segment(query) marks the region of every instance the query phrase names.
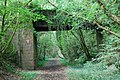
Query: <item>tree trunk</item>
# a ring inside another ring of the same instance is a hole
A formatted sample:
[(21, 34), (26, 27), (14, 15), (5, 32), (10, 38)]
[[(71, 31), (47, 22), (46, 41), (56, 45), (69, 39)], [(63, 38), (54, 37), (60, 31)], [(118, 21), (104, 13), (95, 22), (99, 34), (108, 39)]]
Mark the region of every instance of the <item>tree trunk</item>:
[(87, 60), (90, 60), (91, 58), (89, 51), (85, 43), (85, 42), (82, 31), (80, 28), (78, 31), (77, 29), (77, 33), (79, 36), (80, 43), (81, 47), (83, 50), (85, 54)]
[(63, 58), (67, 59), (66, 55), (63, 53), (62, 42), (61, 44), (62, 40), (61, 42), (62, 38), (61, 39), (62, 32), (61, 31), (57, 31), (56, 34), (56, 38), (59, 43), (58, 47), (60, 48), (61, 52), (61, 54), (65, 57)]
[(4, 9), (4, 13), (2, 17), (2, 23), (1, 32), (5, 31), (4, 30), (5, 22), (6, 10), (7, 0), (4, 1), (4, 7), (5, 5)]
[(45, 49), (46, 51), (46, 46), (44, 46), (44, 55), (43, 60), (45, 60), (46, 53)]

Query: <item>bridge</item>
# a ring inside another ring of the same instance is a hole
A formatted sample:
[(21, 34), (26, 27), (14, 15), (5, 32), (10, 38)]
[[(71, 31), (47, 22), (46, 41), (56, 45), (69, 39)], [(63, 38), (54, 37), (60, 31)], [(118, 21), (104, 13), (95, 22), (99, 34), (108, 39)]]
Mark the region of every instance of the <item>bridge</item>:
[[(35, 34), (34, 35), (34, 31), (40, 32), (41, 31), (59, 31), (68, 30), (72, 29), (72, 26), (67, 25), (69, 24), (63, 24), (59, 22), (61, 21), (54, 18), (52, 17), (56, 16), (56, 10), (42, 10), (40, 11), (39, 12), (39, 13), (45, 15), (48, 20), (52, 21), (52, 23), (50, 23), (43, 19), (40, 19), (36, 21), (34, 21), (29, 24), (31, 27), (32, 28), (22, 29), (18, 30), (15, 36), (14, 35), (13, 43), (16, 49), (17, 55), (18, 53), (17, 59), (18, 57), (18, 65), (21, 67), (26, 70), (31, 70), (36, 69), (37, 55), (37, 38)], [(97, 44), (98, 46), (102, 41), (103, 35), (102, 37), (101, 30), (99, 31), (100, 30), (96, 30), (96, 34)], [(94, 26), (95, 28), (94, 24), (88, 23), (83, 23), (84, 28), (87, 27), (92, 28), (90, 29), (95, 29)]]
[(40, 13), (38, 14), (45, 15), (47, 19), (51, 21), (53, 23), (50, 23), (45, 20), (40, 19), (37, 21), (33, 21), (33, 26), (36, 32), (37, 31), (55, 31), (68, 30), (72, 29), (72, 26), (67, 25), (69, 24), (64, 24), (60, 23), (60, 20), (58, 19), (53, 18), (56, 16), (56, 10), (42, 10), (38, 12)]
[(37, 60), (36, 61), (37, 53), (37, 38), (35, 34), (34, 35), (34, 31), (40, 32), (41, 31), (55, 31), (68, 30), (72, 29), (72, 27), (66, 24), (67, 25), (60, 24), (62, 25), (57, 25), (57, 22), (60, 20), (56, 20), (51, 18), (56, 15), (56, 11), (54, 10), (42, 10), (38, 13), (45, 15), (48, 19), (51, 19), (53, 20), (52, 21), (53, 23), (51, 24), (47, 23), (46, 20), (39, 19), (39, 20), (31, 22), (30, 26), (32, 27), (27, 29), (22, 29), (18, 30), (15, 36), (14, 35), (13, 43), (16, 48), (17, 54), (18, 54), (17, 59), (18, 57), (18, 63), (20, 67), (26, 70), (31, 70), (36, 69), (36, 65), (35, 67)]

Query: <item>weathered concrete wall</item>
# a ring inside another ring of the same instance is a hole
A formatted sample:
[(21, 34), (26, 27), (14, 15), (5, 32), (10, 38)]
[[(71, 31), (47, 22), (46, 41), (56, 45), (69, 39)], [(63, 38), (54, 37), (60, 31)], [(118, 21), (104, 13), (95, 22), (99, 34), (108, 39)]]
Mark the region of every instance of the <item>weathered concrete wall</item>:
[(20, 67), (25, 70), (31, 70), (35, 69), (35, 59), (36, 55), (35, 57), (36, 53), (35, 41), (34, 30), (31, 28), (27, 28), (29, 29), (21, 29), (17, 30), (17, 31), (13, 39), (13, 41), (12, 41), (16, 50), (17, 55), (15, 56), (17, 57), (16, 62), (18, 63), (19, 67)]
[(35, 59), (34, 61), (35, 55), (35, 48), (34, 41), (33, 30), (31, 29), (24, 29), (23, 31), (22, 29), (22, 32), (21, 36), (22, 34), (21, 47), (22, 47), (21, 60), (22, 68), (24, 69), (28, 69), (26, 70), (31, 69), (35, 69)]
[(12, 43), (15, 49), (16, 55), (16, 66), (17, 64), (20, 68), (22, 66), (21, 63), (21, 52), (22, 50), (20, 44), (21, 46), (20, 42), (21, 44), (20, 40), (21, 42), (21, 30), (19, 30), (21, 29), (17, 30), (13, 38)]

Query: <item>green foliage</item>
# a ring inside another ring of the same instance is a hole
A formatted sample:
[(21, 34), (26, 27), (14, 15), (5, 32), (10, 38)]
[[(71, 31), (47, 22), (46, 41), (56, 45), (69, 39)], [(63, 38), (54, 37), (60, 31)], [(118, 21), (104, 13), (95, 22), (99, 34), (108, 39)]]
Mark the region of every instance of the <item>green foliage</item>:
[[(10, 68), (11, 70), (10, 69), (10, 73), (12, 69), (11, 68), (12, 67), (4, 67), (7, 66), (11, 63), (19, 64), (17, 62), (17, 61), (18, 57), (17, 59), (18, 56), (15, 45), (13, 45), (14, 41), (13, 43), (13, 38), (15, 34), (17, 31), (17, 30), (25, 28), (31, 28), (31, 24), (33, 20), (35, 21), (39, 19), (44, 19), (45, 21), (45, 16), (43, 15), (39, 15), (41, 14), (33, 13), (27, 6), (29, 5), (24, 5), (28, 2), (26, 1), (19, 1), (21, 2), (14, 0), (4, 0), (0, 1), (1, 6), (0, 4), (0, 60), (1, 58), (0, 62), (0, 66), (1, 64), (0, 69), (1, 67), (9, 71), (8, 69)], [(6, 5), (4, 4), (5, 2), (3, 1), (6, 1)], [(2, 63), (4, 62), (5, 64)]]
[(17, 74), (22, 78), (19, 80), (33, 80), (37, 75), (37, 73), (35, 72), (26, 72), (22, 71), (18, 73)]
[[(73, 29), (83, 28), (82, 24), (86, 21), (91, 22), (97, 21), (104, 27), (119, 34), (120, 34), (120, 31), (119, 24), (116, 24), (105, 12), (99, 5), (96, 1), (97, 0), (50, 0), (53, 5), (52, 5), (47, 1), (49, 0), (33, 0), (32, 3), (25, 7), (25, 4), (30, 0), (17, 0), (19, 1), (13, 0), (7, 0), (7, 5), (4, 4), (4, 0), (1, 0), (0, 3), (0, 60), (0, 65), (5, 69), (11, 72), (14, 71), (12, 67), (7, 63), (12, 62), (16, 63), (16, 51), (14, 47), (16, 47), (14, 45), (10, 44), (12, 39), (12, 35), (8, 35), (11, 34), (15, 31), (15, 33), (18, 29), (25, 28), (30, 28), (31, 24), (29, 24), (33, 21), (36, 21), (40, 19), (45, 21), (50, 24), (51, 22), (47, 17), (42, 14), (38, 14), (38, 12), (34, 12), (34, 11), (38, 11), (43, 9), (47, 9), (52, 10), (50, 9), (55, 9), (55, 5), (58, 9), (56, 11), (56, 15), (52, 17), (52, 18), (57, 20), (58, 22), (54, 24), (61, 26), (64, 25), (68, 25), (73, 27)], [(118, 72), (112, 71), (114, 72), (110, 72), (111, 70), (106, 71), (108, 67), (105, 66), (107, 66), (114, 65), (114, 63), (119, 70), (120, 68), (120, 59), (119, 55), (120, 51), (120, 40), (110, 34), (106, 34), (104, 30), (102, 32), (104, 36), (102, 47), (102, 48), (98, 54), (97, 50), (95, 30), (85, 30), (87, 31), (83, 31), (84, 38), (90, 53), (93, 56), (97, 55), (95, 59), (102, 63), (94, 64), (93, 64), (89, 62), (84, 65), (84, 68), (81, 68), (77, 69), (71, 68), (71, 70), (68, 70), (68, 74), (69, 80), (73, 80), (77, 78), (79, 80), (119, 80), (120, 77)], [(38, 34), (39, 37), (37, 41), (38, 41), (37, 45), (38, 51), (38, 58), (39, 60), (43, 60), (45, 56), (52, 57), (56, 57), (58, 49), (57, 47), (59, 47), (65, 59), (66, 60), (61, 60), (61, 63), (65, 65), (75, 65), (74, 63), (80, 64), (85, 62), (85, 56), (83, 51), (81, 48), (79, 39), (77, 39), (78, 35), (74, 30), (69, 31), (66, 31), (56, 32), (57, 37), (57, 41), (56, 41), (56, 37), (52, 37), (49, 35), (54, 35), (50, 32), (41, 34)], [(107, 10), (113, 16), (120, 16), (120, 10), (119, 12), (120, 6), (120, 1), (118, 0), (100, 0), (103, 4)], [(22, 80), (31, 80), (35, 75), (36, 74), (23, 73), (19, 74), (23, 76)], [(41, 66), (45, 63), (45, 61), (41, 62), (36, 65)], [(73, 31), (74, 35), (70, 32)], [(3, 52), (4, 48), (6, 50)], [(3, 26), (3, 30), (2, 32), (2, 28)], [(59, 45), (57, 46), (56, 43)], [(5, 47), (8, 46), (7, 48)], [(73, 63), (68, 63), (71, 62)]]
[(48, 58), (46, 57), (50, 58), (49, 57), (53, 58), (56, 57), (57, 53), (58, 53), (58, 49), (56, 45), (56, 41), (55, 34), (54, 32), (44, 32), (42, 33), (38, 33), (37, 37), (38, 36), (39, 36), (37, 45), (38, 53), (37, 51), (38, 55), (38, 59), (40, 60), (44, 60), (44, 57)]
[[(80, 63), (85, 61), (84, 57), (85, 59), (85, 57), (83, 49), (81, 47), (80, 43), (79, 36), (76, 32), (75, 30), (73, 30), (69, 31), (57, 32), (57, 37), (58, 35), (57, 39), (58, 41), (58, 45), (60, 48), (64, 57), (70, 61), (75, 61), (76, 60), (80, 61)], [(96, 54), (97, 50), (96, 44), (97, 44), (95, 40), (96, 40), (95, 37), (96, 37), (95, 34), (92, 33), (96, 33), (95, 32), (91, 30), (91, 31), (88, 32), (88, 30), (83, 32), (85, 40), (85, 41), (87, 44), (87, 46), (89, 50), (91, 56), (95, 56), (97, 53)]]
[(61, 32), (57, 32), (58, 40), (57, 38), (58, 42), (58, 46), (60, 47), (61, 51), (61, 52), (65, 58), (66, 59), (70, 61), (74, 61), (75, 59), (79, 58), (79, 56), (83, 53), (81, 49), (80, 44), (78, 40), (76, 38), (71, 32), (72, 31), (63, 31)]
[(64, 59), (60, 59), (60, 61), (61, 65), (66, 66), (79, 66), (80, 64), (80, 62), (79, 61), (69, 62), (68, 60)]
[(87, 62), (84, 66), (83, 68), (79, 67), (75, 68), (76, 67), (69, 68), (71, 69), (66, 70), (68, 79), (71, 80), (119, 80), (120, 76), (119, 74), (120, 74), (116, 69), (110, 69), (105, 65), (103, 63), (93, 64), (91, 62)]
[(1, 62), (3, 63), (1, 64), (0, 65), (1, 67), (2, 65), (2, 70), (6, 72), (15, 73), (16, 71), (14, 67), (13, 68), (12, 64), (6, 62), (2, 62), (4, 60), (0, 61)]
[(115, 64), (118, 69), (119, 69), (119, 68), (120, 62), (119, 64), (120, 58), (120, 53), (119, 55), (120, 51), (119, 52), (120, 48), (120, 44), (119, 46), (120, 42), (119, 44), (119, 39), (114, 36), (109, 34), (109, 37), (108, 34), (105, 34), (106, 39), (105, 37), (104, 42), (104, 44), (100, 45), (104, 48), (100, 50), (102, 51), (98, 54), (99, 56), (98, 60), (108, 65), (110, 65)]
[(91, 56), (95, 56), (97, 53), (97, 45), (96, 34), (95, 30), (83, 30), (83, 32), (84, 38), (88, 48), (91, 55)]
[(38, 61), (36, 66), (39, 67), (43, 67), (44, 65), (48, 60), (44, 60), (42, 61)]

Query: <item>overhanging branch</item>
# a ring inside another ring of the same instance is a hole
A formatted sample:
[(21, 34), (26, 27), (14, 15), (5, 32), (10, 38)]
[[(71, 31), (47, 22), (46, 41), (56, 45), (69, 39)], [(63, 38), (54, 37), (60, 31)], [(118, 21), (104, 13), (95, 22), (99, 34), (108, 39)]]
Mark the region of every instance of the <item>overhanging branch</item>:
[(96, 1), (104, 12), (109, 18), (115, 22), (120, 25), (120, 17), (117, 16), (112, 14), (109, 12), (101, 1), (102, 0), (96, 0)]
[(23, 6), (25, 7), (29, 6), (27, 5), (33, 1), (31, 0), (30, 0)]
[(48, 4), (49, 3), (57, 9), (58, 9), (58, 7), (48, 0)]
[(98, 27), (114, 35), (119, 38), (120, 38), (120, 35), (119, 35), (116, 33), (112, 31), (111, 31), (108, 29), (102, 26), (97, 22), (96, 21), (93, 23), (97, 24)]
[(3, 32), (5, 24), (5, 22), (6, 10), (7, 0), (4, 1), (4, 7), (5, 5), (4, 9), (4, 13), (2, 17), (2, 23), (1, 32)]

